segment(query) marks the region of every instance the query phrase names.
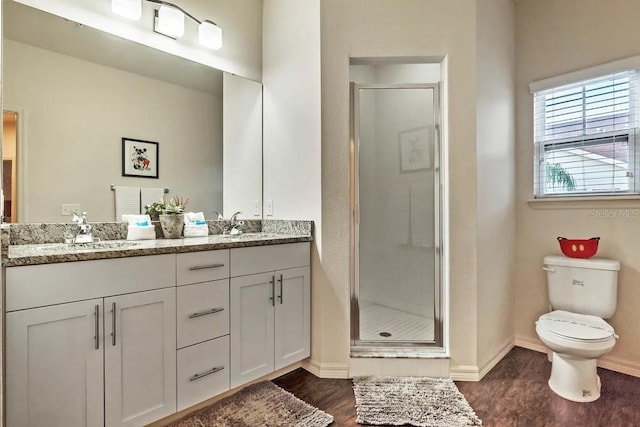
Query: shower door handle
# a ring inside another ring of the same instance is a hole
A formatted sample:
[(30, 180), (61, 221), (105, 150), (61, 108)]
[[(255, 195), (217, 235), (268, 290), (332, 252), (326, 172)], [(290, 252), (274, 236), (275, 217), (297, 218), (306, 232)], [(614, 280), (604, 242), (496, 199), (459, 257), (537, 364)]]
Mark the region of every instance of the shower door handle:
[(439, 171), (440, 169), (440, 156), (441, 140), (440, 127), (437, 123), (434, 127), (435, 137), (434, 169), (434, 171)]

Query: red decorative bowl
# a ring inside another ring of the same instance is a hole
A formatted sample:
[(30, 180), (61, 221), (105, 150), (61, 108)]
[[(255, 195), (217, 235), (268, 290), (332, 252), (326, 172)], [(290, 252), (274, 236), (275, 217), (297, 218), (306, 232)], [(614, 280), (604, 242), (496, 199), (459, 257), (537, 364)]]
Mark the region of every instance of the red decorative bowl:
[(573, 258), (582, 258), (584, 259), (589, 258), (595, 255), (597, 251), (600, 238), (599, 237), (595, 237), (588, 239), (569, 239), (562, 237), (557, 237), (562, 252), (565, 256)]

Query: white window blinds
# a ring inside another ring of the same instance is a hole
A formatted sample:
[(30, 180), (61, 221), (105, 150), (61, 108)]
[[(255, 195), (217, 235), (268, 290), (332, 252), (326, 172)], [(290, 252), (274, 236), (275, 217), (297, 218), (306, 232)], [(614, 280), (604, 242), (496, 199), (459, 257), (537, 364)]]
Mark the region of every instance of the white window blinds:
[(534, 184), (535, 197), (578, 195), (582, 196), (637, 193), (640, 188), (638, 184), (638, 153), (636, 149), (635, 130), (638, 126), (638, 70), (629, 70), (534, 92), (534, 137), (536, 156)]

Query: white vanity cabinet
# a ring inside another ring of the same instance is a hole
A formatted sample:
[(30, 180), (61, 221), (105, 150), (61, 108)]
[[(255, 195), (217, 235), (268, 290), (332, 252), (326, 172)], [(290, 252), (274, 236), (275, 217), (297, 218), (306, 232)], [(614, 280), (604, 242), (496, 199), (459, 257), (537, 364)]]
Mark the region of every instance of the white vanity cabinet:
[(230, 389), (229, 355), (229, 249), (180, 254), (177, 255), (177, 375), (177, 410), (180, 411)]
[(227, 249), (9, 267), (5, 267), (6, 357), (6, 419), (8, 427), (60, 427), (79, 426), (96, 427), (143, 426), (308, 357), (310, 353), (310, 242)]
[(230, 259), (231, 265), (230, 300), (231, 321), (230, 326), (231, 348), (231, 386), (234, 387), (265, 375), (285, 366), (308, 357), (310, 352), (310, 243), (295, 243), (280, 245), (231, 249)]
[(176, 409), (176, 380), (175, 255), (152, 256), (6, 268), (7, 309), (6, 320), (6, 410), (8, 427), (37, 426), (140, 426), (174, 413)]
[(97, 299), (13, 312), (6, 314), (6, 410), (8, 427), (37, 426), (75, 426), (104, 427), (104, 386), (103, 368), (104, 354), (103, 347), (104, 323), (96, 318), (101, 319), (103, 303), (101, 299)]
[(176, 351), (175, 288), (170, 288), (105, 298), (105, 332), (104, 336), (105, 366), (105, 426), (141, 426), (176, 412)]

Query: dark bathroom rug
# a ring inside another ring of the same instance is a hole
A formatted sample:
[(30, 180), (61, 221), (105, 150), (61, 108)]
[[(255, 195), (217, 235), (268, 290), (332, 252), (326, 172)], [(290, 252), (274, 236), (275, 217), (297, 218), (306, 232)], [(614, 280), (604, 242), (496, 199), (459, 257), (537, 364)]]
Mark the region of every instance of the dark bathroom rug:
[(476, 415), (462, 394), (451, 379), (437, 379), (422, 377), (355, 377), (353, 381), (356, 404), (357, 422), (362, 424), (383, 425), (409, 425), (425, 427), (481, 426), (482, 422)]
[(274, 427), (290, 426), (295, 427), (326, 427), (334, 421), (332, 416), (304, 402), (293, 395), (270, 382), (264, 381), (249, 386), (236, 393), (209, 406), (199, 410), (169, 425), (168, 427), (220, 427), (224, 426), (245, 427), (253, 427), (257, 426)]

